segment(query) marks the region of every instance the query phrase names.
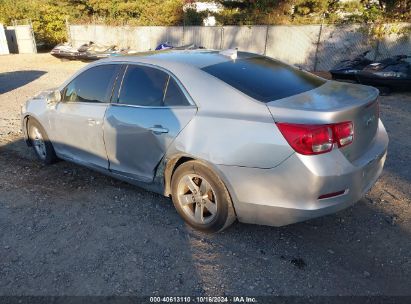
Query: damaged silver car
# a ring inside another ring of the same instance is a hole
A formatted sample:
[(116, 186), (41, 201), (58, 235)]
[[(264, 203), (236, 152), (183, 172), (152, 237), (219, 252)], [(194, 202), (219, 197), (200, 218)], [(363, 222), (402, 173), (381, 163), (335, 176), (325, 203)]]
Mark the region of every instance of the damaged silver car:
[(379, 117), (378, 90), (372, 87), (328, 81), (268, 57), (250, 53), (231, 51), (190, 50), (186, 51), (166, 51), (135, 56), (114, 57), (92, 63), (75, 74), (57, 89), (45, 92), (27, 101), (22, 110), (22, 123), (27, 142), (46, 165), (61, 159), (71, 161), (172, 198), (178, 212), (188, 224), (203, 231), (214, 232), (223, 230), (237, 219), (241, 222), (278, 226), (285, 225), (332, 213), (347, 207), (359, 200), (373, 185), (381, 173), (386, 156), (388, 136)]

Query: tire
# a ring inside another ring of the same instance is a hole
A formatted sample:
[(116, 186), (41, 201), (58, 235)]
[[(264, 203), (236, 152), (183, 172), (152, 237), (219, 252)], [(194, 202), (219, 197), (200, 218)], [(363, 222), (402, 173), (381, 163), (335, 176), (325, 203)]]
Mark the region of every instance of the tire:
[(55, 153), (55, 151), (43, 127), (35, 120), (29, 118), (28, 123), (28, 133), (29, 139), (35, 153), (39, 160), (43, 162), (45, 165), (49, 165), (55, 163), (58, 159)]
[(181, 217), (191, 226), (201, 231), (212, 233), (222, 231), (231, 225), (236, 219), (235, 213), (230, 196), (227, 189), (221, 179), (201, 161), (193, 160), (184, 163), (177, 168), (172, 177), (171, 186), (172, 198), (174, 206)]

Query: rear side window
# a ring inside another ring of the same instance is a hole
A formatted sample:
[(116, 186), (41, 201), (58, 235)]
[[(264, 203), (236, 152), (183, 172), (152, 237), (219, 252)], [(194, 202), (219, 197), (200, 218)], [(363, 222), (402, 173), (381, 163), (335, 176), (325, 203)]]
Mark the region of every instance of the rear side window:
[(118, 73), (120, 66), (111, 64), (109, 65), (102, 65), (90, 68), (79, 75), (68, 85), (64, 91), (62, 100), (68, 102), (92, 102), (97, 103), (108, 102), (112, 88), (112, 85)]
[(163, 71), (158, 69), (145, 66), (134, 65), (129, 65), (125, 74), (118, 101), (119, 103), (128, 105), (145, 106), (155, 107), (189, 105), (189, 104), (183, 93), (175, 81), (170, 75)]
[(179, 87), (175, 80), (170, 76), (169, 75), (169, 80), (164, 98), (164, 106), (178, 106), (189, 105), (189, 103), (184, 94)]
[(326, 82), (320, 78), (280, 62), (262, 56), (243, 59), (239, 59), (208, 66), (202, 69), (204, 71), (218, 78), (231, 86), (255, 99), (265, 103), (305, 92), (317, 88)]

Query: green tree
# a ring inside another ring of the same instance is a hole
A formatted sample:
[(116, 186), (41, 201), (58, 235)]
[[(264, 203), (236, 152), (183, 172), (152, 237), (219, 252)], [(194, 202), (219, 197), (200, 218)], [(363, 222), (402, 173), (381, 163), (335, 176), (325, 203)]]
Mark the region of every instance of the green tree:
[(291, 0), (253, 0), (247, 1), (235, 0), (231, 1), (227, 0), (220, 0), (219, 2), (224, 8), (224, 10), (216, 15), (217, 21), (221, 24), (243, 25), (264, 24), (268, 24), (285, 23), (285, 17), (290, 14), (292, 4)]
[(348, 2), (344, 2), (337, 0), (231, 0), (217, 0), (225, 8), (215, 16), (221, 25), (229, 24), (245, 25), (252, 24), (271, 24), (294, 23), (317, 23), (324, 20), (326, 22), (339, 22), (343, 21), (365, 23), (395, 21), (411, 21), (411, 0), (380, 0), (377, 3), (373, 0), (353, 0)]
[(0, 0), (0, 22), (10, 26), (14, 20), (25, 23), (27, 19), (32, 22), (37, 42), (44, 42), (51, 45), (64, 41), (66, 39), (65, 26), (65, 18), (69, 16), (69, 11), (65, 5), (57, 5), (51, 1), (43, 1), (39, 0), (23, 1), (19, 0), (15, 1), (7, 0)]

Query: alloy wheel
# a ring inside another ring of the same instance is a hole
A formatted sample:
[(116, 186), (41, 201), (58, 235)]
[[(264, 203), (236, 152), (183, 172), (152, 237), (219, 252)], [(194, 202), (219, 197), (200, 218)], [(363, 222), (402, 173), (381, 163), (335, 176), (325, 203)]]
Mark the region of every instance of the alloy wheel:
[(209, 224), (217, 215), (217, 199), (214, 190), (208, 181), (204, 178), (196, 174), (186, 174), (180, 180), (177, 189), (177, 200), (185, 214), (198, 224)]

